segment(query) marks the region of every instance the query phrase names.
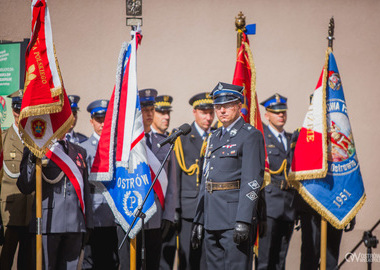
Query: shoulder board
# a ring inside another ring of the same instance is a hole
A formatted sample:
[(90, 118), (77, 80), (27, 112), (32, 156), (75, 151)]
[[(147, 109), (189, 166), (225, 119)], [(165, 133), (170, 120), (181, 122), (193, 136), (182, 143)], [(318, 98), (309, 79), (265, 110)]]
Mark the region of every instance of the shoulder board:
[(253, 126), (247, 123), (244, 123), (243, 128), (244, 129), (249, 131), (252, 132), (257, 129)]

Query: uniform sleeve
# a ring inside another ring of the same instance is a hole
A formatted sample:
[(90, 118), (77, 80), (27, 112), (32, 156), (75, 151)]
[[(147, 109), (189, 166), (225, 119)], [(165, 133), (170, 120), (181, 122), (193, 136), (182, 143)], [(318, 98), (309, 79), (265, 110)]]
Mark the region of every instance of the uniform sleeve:
[(197, 203), (195, 216), (193, 220), (193, 223), (201, 224), (204, 225), (204, 203), (205, 185), (205, 178), (202, 171), (202, 176), (200, 186), (200, 190), (198, 194), (198, 203)]
[(236, 221), (239, 221), (247, 223), (252, 223), (252, 218), (257, 207), (259, 194), (263, 181), (265, 166), (265, 148), (262, 134), (257, 130), (256, 130), (248, 135), (243, 145), (242, 158), (241, 178), (238, 211), (236, 217)]
[(175, 209), (177, 206), (177, 189), (176, 174), (175, 159), (173, 151), (170, 156), (169, 164), (168, 169), (167, 175), (168, 177), (168, 184), (167, 191), (165, 197), (165, 207), (162, 218), (163, 219), (170, 220), (168, 221), (174, 222)]
[[(90, 185), (88, 179), (88, 170), (83, 170), (84, 193), (85, 206), (86, 210), (85, 211), (86, 223), (86, 227), (89, 228), (93, 228), (93, 213), (92, 208), (93, 210), (92, 203), (92, 199), (90, 193)], [(86, 165), (86, 169), (88, 167), (86, 150), (82, 148), (81, 153), (82, 151), (83, 161)]]
[(32, 193), (35, 189), (36, 183), (36, 173), (35, 169), (36, 165), (35, 163), (29, 162), (29, 154), (32, 152), (26, 147), (24, 147), (23, 156), (20, 165), (20, 174), (16, 183), (16, 184), (20, 191), (24, 194), (28, 194)]

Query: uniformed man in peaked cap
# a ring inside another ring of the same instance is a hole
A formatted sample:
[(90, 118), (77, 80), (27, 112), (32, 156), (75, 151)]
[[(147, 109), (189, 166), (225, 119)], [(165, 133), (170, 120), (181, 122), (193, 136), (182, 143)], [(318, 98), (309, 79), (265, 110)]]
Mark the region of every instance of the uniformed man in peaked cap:
[(263, 182), (265, 163), (265, 152), (263, 136), (260, 131), (244, 121), (240, 114), (243, 97), (243, 87), (220, 82), (211, 93), (217, 117), (223, 125), (214, 132), (208, 139), (201, 185), (192, 234), (192, 243), (194, 248), (199, 246), (204, 232), (204, 242), (206, 253), (207, 269), (251, 269), (252, 265), (254, 234), (252, 229), (257, 217), (256, 210), (260, 188)]
[[(88, 243), (85, 247), (85, 254), (82, 269), (118, 269), (119, 262), (118, 258), (116, 225), (114, 216), (105, 198), (95, 185), (90, 180), (91, 196), (93, 203), (93, 218), (94, 228), (89, 237)], [(82, 143), (81, 146), (87, 150), (87, 161), (89, 172), (90, 173), (104, 124), (104, 122), (109, 101), (103, 99), (101, 100), (96, 100), (88, 105), (87, 110), (91, 116), (90, 123), (92, 124), (94, 131), (90, 138)]]
[(30, 269), (32, 264), (34, 267), (34, 259), (32, 253), (33, 235), (29, 231), (29, 224), (30, 223), (33, 200), (33, 195), (25, 195), (21, 193), (16, 185), (17, 178), (20, 174), (20, 164), (24, 147), (23, 142), (19, 134), (18, 124), (23, 94), (23, 90), (21, 89), (7, 96), (12, 99), (12, 112), (15, 120), (11, 127), (2, 133), (3, 153), (3, 175), (1, 183), (1, 214), (5, 235), (5, 240), (2, 249), (0, 259), (0, 269), (11, 269), (13, 262), (17, 246), (19, 245), (18, 254), (18, 259), (17, 263), (18, 269)]
[(72, 126), (66, 135), (66, 139), (71, 142), (74, 143), (78, 144), (83, 142), (89, 138), (83, 134), (78, 132), (74, 132), (74, 130), (73, 130), (76, 125), (78, 117), (79, 106), (78, 105), (80, 98), (78, 95), (68, 95), (73, 116), (74, 116), (74, 122)]
[(285, 179), (286, 163), (290, 161), (287, 154), (290, 148), (291, 133), (285, 132), (284, 128), (287, 118), (287, 98), (277, 93), (260, 103), (266, 110), (265, 117), (268, 121), (268, 125), (263, 125), (266, 146), (269, 162), (269, 166), (271, 174), (271, 183), (264, 188), (264, 194), (266, 205), (267, 227), (267, 233), (260, 236), (259, 245), (259, 253), (257, 263), (257, 269), (285, 269), (285, 262), (289, 244), (293, 230), (296, 210), (294, 203), (295, 190), (289, 187), (287, 180)]
[(151, 129), (156, 133), (164, 134), (168, 135), (167, 129), (169, 128), (170, 122), (170, 114), (172, 110), (172, 108), (171, 104), (173, 100), (172, 96), (166, 95), (160, 95), (155, 98), (155, 110), (153, 122), (151, 126)]
[(209, 92), (202, 92), (190, 98), (189, 103), (192, 107), (193, 115), (195, 120), (192, 124), (191, 132), (186, 136), (179, 137), (178, 142), (182, 146), (174, 148), (177, 153), (176, 166), (179, 203), (179, 208), (177, 211), (180, 218), (178, 233), (179, 235), (179, 269), (206, 269), (204, 245), (202, 245), (197, 249), (192, 249), (190, 244), (192, 224), (196, 209), (197, 202), (197, 198), (200, 188), (200, 180), (201, 182), (203, 160), (201, 150), (203, 143), (211, 132), (211, 128), (214, 118), (214, 112), (213, 101)]

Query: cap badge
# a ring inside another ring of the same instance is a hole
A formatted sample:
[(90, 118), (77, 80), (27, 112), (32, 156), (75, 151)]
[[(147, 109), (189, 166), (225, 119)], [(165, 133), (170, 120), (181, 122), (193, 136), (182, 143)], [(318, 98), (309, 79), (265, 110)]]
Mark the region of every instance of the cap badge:
[(107, 101), (106, 100), (102, 100), (101, 103), (101, 107), (107, 107)]
[(222, 90), (223, 88), (223, 86), (220, 82), (218, 85), (218, 90)]
[(280, 103), (280, 98), (278, 94), (276, 94), (275, 97), (277, 103)]
[(207, 98), (205, 99), (211, 99), (211, 97), (209, 93), (206, 93), (205, 97)]
[(150, 96), (151, 91), (149, 89), (145, 91), (146, 96)]
[(168, 102), (169, 100), (169, 96), (164, 96), (163, 98), (165, 102)]

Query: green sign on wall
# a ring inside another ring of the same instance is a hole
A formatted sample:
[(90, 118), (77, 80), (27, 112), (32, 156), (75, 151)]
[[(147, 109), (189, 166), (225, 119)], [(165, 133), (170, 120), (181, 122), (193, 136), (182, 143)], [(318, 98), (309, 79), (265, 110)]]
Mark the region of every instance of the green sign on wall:
[(20, 83), (20, 43), (11, 43), (7, 44), (0, 44), (0, 95), (7, 95), (12, 93), (19, 89)]
[(25, 52), (28, 41), (26, 38), (23, 42), (0, 43), (0, 118), (1, 128), (5, 129), (10, 127), (14, 121), (12, 112), (11, 103), (11, 99), (6, 96), (14, 92), (19, 89), (22, 89), (24, 85), (23, 76), (24, 78), (25, 62)]

